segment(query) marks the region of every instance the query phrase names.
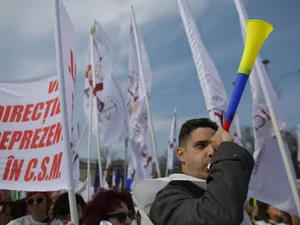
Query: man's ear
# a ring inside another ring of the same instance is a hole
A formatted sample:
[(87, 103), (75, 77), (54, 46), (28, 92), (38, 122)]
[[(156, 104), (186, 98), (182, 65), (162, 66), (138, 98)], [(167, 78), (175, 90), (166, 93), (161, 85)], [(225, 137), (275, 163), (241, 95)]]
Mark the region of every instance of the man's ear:
[(177, 147), (176, 151), (177, 157), (181, 163), (184, 163), (185, 161), (185, 152), (184, 148), (178, 147)]

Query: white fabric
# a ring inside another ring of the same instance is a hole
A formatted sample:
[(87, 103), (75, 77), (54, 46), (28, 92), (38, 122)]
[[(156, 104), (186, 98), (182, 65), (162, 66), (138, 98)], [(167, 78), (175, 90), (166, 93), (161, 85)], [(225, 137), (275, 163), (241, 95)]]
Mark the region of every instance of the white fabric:
[[(183, 174), (173, 174), (168, 177), (161, 178), (149, 180), (145, 180), (135, 183), (132, 191), (134, 200), (141, 215), (144, 224), (147, 225), (154, 225), (151, 221), (148, 216), (150, 212), (150, 209), (157, 193), (167, 185), (170, 181), (175, 180), (187, 180), (192, 182), (198, 186), (204, 189), (206, 189), (207, 185), (205, 180), (200, 179), (196, 178)], [(244, 220), (242, 224), (240, 225), (250, 225), (252, 224), (246, 212), (244, 212)]]
[[(0, 83), (0, 96), (1, 100), (0, 111), (0, 115), (17, 115), (10, 109), (15, 109), (19, 108), (19, 116), (7, 117), (1, 116), (0, 123), (1, 121), (0, 131), (2, 144), (0, 148), (0, 185), (1, 189), (11, 189), (9, 190), (22, 189), (25, 191), (48, 191), (62, 189), (68, 189), (67, 179), (69, 167), (66, 164), (66, 156), (72, 155), (64, 152), (64, 144), (62, 140), (62, 125), (59, 102), (58, 75), (52, 75), (47, 77), (11, 83)], [(66, 94), (72, 96), (72, 82)], [(72, 108), (72, 100), (67, 102), (68, 108)], [(72, 111), (68, 111), (68, 117), (72, 117)]]
[[(10, 221), (7, 225), (47, 225), (47, 223), (44, 223), (36, 222), (32, 219), (30, 215), (26, 215), (28, 216), (24, 216), (14, 220)], [(62, 223), (58, 220), (54, 220), (49, 224), (52, 225), (59, 225)]]
[[(132, 159), (134, 159), (133, 168), (135, 171), (134, 182), (140, 180), (152, 178), (151, 171), (152, 173), (152, 152), (148, 145), (149, 136), (148, 131), (148, 112), (146, 106), (146, 98), (150, 98), (152, 81), (152, 75), (148, 55), (142, 38), (132, 16), (129, 33), (130, 38), (129, 45), (129, 58), (128, 67), (129, 67), (127, 96), (129, 136), (131, 141), (131, 145), (133, 152)], [(145, 81), (145, 91), (142, 84), (142, 83), (142, 74)], [(139, 63), (138, 53), (137, 55), (139, 49), (141, 59)]]
[(103, 174), (103, 179), (104, 185), (103, 183), (103, 188), (109, 190), (110, 188), (107, 182), (107, 169), (106, 169)]
[(77, 180), (79, 184), (76, 185), (75, 193), (76, 193), (82, 196), (85, 202), (88, 202), (89, 201), (88, 196), (88, 188), (90, 188), (90, 193), (94, 193), (94, 187), (90, 185), (88, 185), (87, 178), (85, 178), (87, 179), (83, 182), (79, 180)]
[[(111, 66), (108, 71), (103, 81), (101, 80), (102, 78), (95, 77), (95, 83), (99, 84), (103, 82), (103, 91), (96, 91), (96, 96), (92, 95), (93, 97), (93, 107), (92, 121), (98, 121), (98, 126), (96, 126), (96, 122), (93, 122), (92, 127), (94, 135), (97, 135), (97, 127), (101, 142), (105, 144), (110, 143), (116, 142), (122, 140), (126, 137), (128, 132), (127, 123), (127, 117), (126, 108), (121, 90), (115, 76), (113, 67)], [(86, 120), (90, 119), (89, 118), (89, 98), (91, 90), (89, 87), (90, 85), (87, 77), (85, 80), (84, 111)], [(103, 104), (103, 109), (99, 105), (100, 100)]]
[(101, 221), (99, 225), (112, 225), (110, 222), (106, 221)]
[[(127, 118), (126, 108), (121, 90), (114, 73), (114, 68), (111, 66), (108, 72), (104, 79), (104, 89), (101, 95), (104, 103), (104, 107), (102, 112), (97, 112), (98, 120), (98, 127), (99, 131), (100, 139), (102, 143), (112, 143), (123, 140), (127, 135), (128, 137)], [(97, 108), (97, 104), (92, 107)]]

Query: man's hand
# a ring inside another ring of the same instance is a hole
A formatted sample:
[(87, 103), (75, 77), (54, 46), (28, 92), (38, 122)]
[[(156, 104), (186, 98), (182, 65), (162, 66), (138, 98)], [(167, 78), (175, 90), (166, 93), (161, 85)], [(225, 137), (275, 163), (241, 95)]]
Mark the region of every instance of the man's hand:
[(227, 131), (223, 130), (224, 129), (220, 127), (215, 134), (211, 139), (211, 142), (214, 149), (216, 150), (222, 142), (233, 142), (233, 138), (232, 137)]

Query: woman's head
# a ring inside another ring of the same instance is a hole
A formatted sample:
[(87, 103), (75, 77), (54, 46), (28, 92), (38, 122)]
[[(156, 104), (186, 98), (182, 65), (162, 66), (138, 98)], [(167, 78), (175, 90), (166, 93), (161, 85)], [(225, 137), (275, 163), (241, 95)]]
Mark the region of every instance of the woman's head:
[(26, 196), (26, 200), (27, 206), (31, 215), (34, 216), (36, 215), (40, 217), (42, 215), (46, 215), (48, 214), (48, 210), (51, 204), (51, 200), (48, 192), (28, 192)]
[(126, 191), (122, 190), (123, 191), (108, 190), (106, 191), (99, 191), (94, 197), (87, 205), (85, 209), (84, 216), (84, 223), (87, 225), (96, 225), (100, 224), (100, 221), (104, 220), (108, 221), (114, 225), (130, 225), (134, 215), (133, 206), (130, 194)]

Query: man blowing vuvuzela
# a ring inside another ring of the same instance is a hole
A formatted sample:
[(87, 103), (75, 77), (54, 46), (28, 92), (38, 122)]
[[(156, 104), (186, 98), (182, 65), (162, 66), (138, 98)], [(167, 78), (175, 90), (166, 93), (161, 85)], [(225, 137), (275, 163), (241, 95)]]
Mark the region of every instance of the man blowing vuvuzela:
[[(179, 136), (179, 146), (177, 149), (177, 156), (181, 162), (181, 168), (183, 175), (188, 179), (172, 180), (163, 188), (158, 192), (152, 205), (149, 216), (154, 225), (236, 225), (245, 224), (244, 219), (244, 203), (247, 196), (248, 186), (254, 164), (253, 158), (246, 149), (234, 143), (232, 138), (229, 133), (218, 127), (217, 124), (207, 119), (192, 119), (183, 124)], [(192, 182), (190, 178), (205, 179), (207, 184), (206, 190)]]

